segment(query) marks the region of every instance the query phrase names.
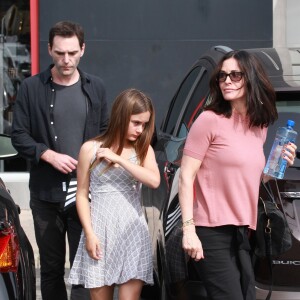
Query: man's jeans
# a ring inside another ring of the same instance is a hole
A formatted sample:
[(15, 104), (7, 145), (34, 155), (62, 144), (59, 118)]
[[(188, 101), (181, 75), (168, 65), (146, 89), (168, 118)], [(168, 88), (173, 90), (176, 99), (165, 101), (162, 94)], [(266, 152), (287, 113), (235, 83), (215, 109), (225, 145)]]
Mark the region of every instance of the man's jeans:
[[(43, 300), (67, 300), (67, 293), (64, 278), (65, 269), (66, 241), (66, 233), (68, 238), (69, 250), (70, 266), (72, 266), (77, 249), (82, 229), (75, 205), (65, 211), (60, 203), (53, 203), (39, 200), (31, 196), (30, 205), (32, 212), (34, 224), (36, 240), (39, 249), (41, 272), (41, 291)], [(81, 300), (90, 299), (89, 294), (89, 290), (85, 289), (81, 286), (72, 286), (71, 295), (71, 300)]]

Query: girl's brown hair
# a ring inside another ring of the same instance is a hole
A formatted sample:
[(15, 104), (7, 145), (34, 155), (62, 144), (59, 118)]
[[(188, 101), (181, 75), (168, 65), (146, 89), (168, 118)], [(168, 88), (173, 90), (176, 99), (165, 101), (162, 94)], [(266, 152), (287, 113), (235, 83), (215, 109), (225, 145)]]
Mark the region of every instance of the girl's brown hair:
[(128, 129), (131, 116), (149, 111), (150, 113), (150, 117), (149, 122), (145, 124), (145, 127), (142, 133), (136, 140), (131, 143), (136, 152), (140, 164), (142, 165), (144, 161), (154, 132), (155, 120), (155, 114), (152, 102), (150, 98), (142, 92), (136, 89), (131, 88), (120, 93), (115, 100), (112, 107), (108, 127), (105, 133), (95, 138), (96, 141), (101, 142), (101, 147), (110, 148), (117, 146), (117, 148), (114, 152), (119, 155), (121, 154), (125, 144)]

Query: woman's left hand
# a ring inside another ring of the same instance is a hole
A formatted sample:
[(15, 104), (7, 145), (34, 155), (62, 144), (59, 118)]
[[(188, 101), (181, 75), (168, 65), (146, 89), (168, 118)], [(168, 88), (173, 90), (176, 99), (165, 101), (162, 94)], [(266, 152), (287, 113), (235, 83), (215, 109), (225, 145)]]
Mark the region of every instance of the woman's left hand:
[(292, 166), (294, 163), (295, 158), (296, 156), (296, 152), (297, 146), (293, 143), (288, 143), (283, 150), (283, 158), (285, 158), (287, 160), (288, 164), (288, 166)]

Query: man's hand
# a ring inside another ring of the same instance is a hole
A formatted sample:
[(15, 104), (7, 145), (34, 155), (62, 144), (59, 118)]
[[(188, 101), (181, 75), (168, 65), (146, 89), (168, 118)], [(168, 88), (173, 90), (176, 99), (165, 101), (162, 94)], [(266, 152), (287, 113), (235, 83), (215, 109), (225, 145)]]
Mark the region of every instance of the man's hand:
[(55, 152), (55, 151), (48, 149), (41, 155), (41, 159), (52, 165), (54, 168), (65, 174), (71, 173), (72, 171), (76, 170), (78, 161), (68, 155)]

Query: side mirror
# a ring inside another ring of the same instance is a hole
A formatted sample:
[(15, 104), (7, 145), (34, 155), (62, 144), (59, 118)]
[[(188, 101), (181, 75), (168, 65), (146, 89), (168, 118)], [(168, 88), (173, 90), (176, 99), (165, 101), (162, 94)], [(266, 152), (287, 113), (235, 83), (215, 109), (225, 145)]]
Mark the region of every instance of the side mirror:
[(13, 146), (11, 142), (11, 137), (3, 134), (0, 134), (0, 160), (17, 157), (18, 153)]

